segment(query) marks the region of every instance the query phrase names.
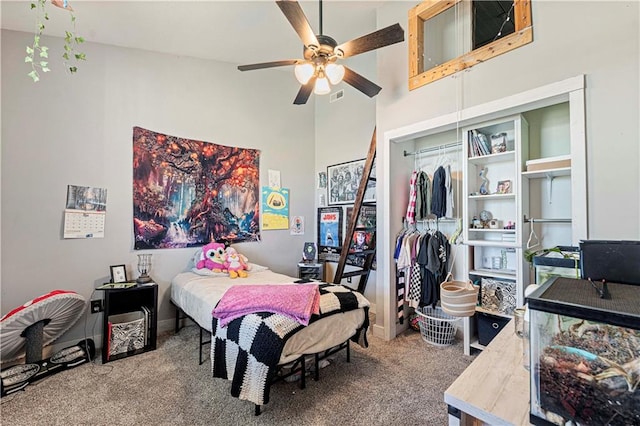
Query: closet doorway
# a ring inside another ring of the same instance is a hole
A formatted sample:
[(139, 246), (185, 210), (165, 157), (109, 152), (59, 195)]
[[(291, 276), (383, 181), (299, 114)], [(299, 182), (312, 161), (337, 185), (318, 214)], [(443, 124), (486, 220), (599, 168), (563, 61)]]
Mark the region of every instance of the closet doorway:
[[(399, 323), (398, 316), (394, 253), (396, 237), (402, 228), (409, 196), (409, 184), (411, 173), (417, 165), (416, 157), (428, 168), (430, 159), (425, 155), (435, 151), (426, 151), (422, 160), (419, 154), (406, 154), (432, 148), (437, 152), (439, 146), (462, 142), (461, 129), (482, 122), (517, 114), (525, 113), (558, 104), (567, 104), (569, 112), (569, 133), (572, 165), (571, 186), (571, 209), (572, 215), (571, 232), (573, 241), (587, 238), (586, 167), (584, 76), (581, 75), (484, 104), (462, 109), (456, 112), (384, 132), (378, 145), (378, 193), (382, 202), (378, 204), (379, 230), (379, 254), (376, 293), (378, 297), (378, 311), (373, 329), (375, 335), (389, 341), (407, 328), (407, 322)], [(465, 280), (463, 265), (467, 265), (469, 252), (464, 240), (462, 245), (456, 246), (453, 272), (458, 280)], [(467, 349), (470, 331), (470, 320), (464, 318), (463, 337)], [(462, 165), (461, 150), (452, 150), (447, 155), (458, 164)], [(460, 198), (463, 194), (457, 192), (455, 217), (462, 217)], [(440, 229), (448, 230), (446, 223), (440, 223)]]

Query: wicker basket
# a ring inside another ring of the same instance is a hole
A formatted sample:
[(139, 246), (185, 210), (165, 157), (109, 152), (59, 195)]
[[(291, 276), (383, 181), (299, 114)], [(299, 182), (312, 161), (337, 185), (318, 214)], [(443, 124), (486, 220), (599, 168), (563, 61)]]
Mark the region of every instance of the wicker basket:
[[(440, 286), (441, 305), (444, 312), (450, 315), (458, 317), (469, 317), (474, 315), (477, 302), (479, 289), (471, 284), (471, 282), (455, 281), (449, 281), (445, 280)], [(451, 277), (449, 273), (447, 280)]]
[(453, 344), (457, 328), (457, 324), (460, 318), (449, 315), (443, 312), (441, 308), (437, 307), (435, 309), (429, 306), (421, 308), (416, 308), (415, 312), (418, 316), (418, 322), (423, 340), (435, 346), (445, 346)]

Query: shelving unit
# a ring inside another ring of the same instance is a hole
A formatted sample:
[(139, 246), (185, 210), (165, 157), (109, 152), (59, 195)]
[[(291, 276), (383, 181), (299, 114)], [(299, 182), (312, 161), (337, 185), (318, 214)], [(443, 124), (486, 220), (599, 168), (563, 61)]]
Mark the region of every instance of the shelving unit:
[[(465, 244), (469, 246), (466, 274), (471, 281), (480, 284), (482, 293), (484, 284), (492, 280), (514, 287), (516, 307), (522, 305), (524, 300), (524, 289), (530, 280), (523, 254), (523, 230), (524, 212), (528, 212), (528, 186), (523, 186), (521, 174), (525, 163), (525, 155), (528, 151), (528, 122), (521, 114), (497, 120), (481, 123), (463, 129), (464, 144), (463, 151), (463, 233)], [(484, 346), (477, 342), (474, 318), (464, 320), (464, 348), (467, 355), (473, 348), (482, 350)], [(476, 311), (502, 318), (510, 318), (509, 312), (492, 311), (478, 307)], [(500, 145), (491, 146), (492, 139), (502, 141)], [(485, 144), (480, 150), (476, 144)]]
[[(133, 287), (124, 289), (104, 289), (104, 304), (102, 338), (102, 364), (129, 356), (157, 349), (156, 348), (157, 330), (157, 309), (158, 285), (154, 283), (147, 284), (139, 284)], [(144, 326), (144, 342), (141, 348), (128, 350), (114, 355), (109, 355), (110, 339), (110, 335), (109, 331), (110, 323), (117, 315), (136, 313), (141, 311), (144, 308), (149, 311), (147, 320)]]

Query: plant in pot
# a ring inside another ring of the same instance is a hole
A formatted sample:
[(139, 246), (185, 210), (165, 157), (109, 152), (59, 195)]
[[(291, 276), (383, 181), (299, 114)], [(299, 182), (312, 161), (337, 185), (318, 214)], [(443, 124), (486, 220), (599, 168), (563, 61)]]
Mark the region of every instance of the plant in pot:
[[(31, 71), (27, 74), (36, 82), (40, 80), (40, 72), (46, 73), (50, 71), (49, 64), (49, 54), (48, 47), (41, 44), (41, 37), (45, 28), (45, 22), (49, 20), (49, 15), (46, 9), (47, 0), (38, 0), (30, 3), (30, 8), (36, 12), (35, 32), (33, 44), (26, 47), (26, 52), (25, 63), (31, 64)], [(62, 55), (64, 65), (71, 74), (77, 72), (77, 66), (75, 65), (78, 61), (87, 60), (84, 53), (77, 51), (77, 47), (84, 42), (83, 38), (77, 35), (76, 30), (76, 18), (73, 10), (66, 0), (50, 0), (53, 5), (62, 9), (69, 11), (71, 18), (71, 30), (65, 31), (64, 44), (64, 51)]]

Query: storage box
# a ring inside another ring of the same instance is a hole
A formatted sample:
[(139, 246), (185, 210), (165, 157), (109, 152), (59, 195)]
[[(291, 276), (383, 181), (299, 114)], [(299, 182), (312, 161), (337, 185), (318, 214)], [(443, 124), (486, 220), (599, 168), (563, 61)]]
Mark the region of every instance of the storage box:
[(491, 315), (483, 312), (477, 312), (476, 316), (478, 335), (478, 341), (480, 344), (485, 346), (489, 344), (494, 338), (510, 320), (509, 318)]
[(600, 298), (601, 283), (593, 284), (587, 280), (557, 277), (542, 285), (527, 298), (530, 315), (531, 396), (530, 401), (530, 421), (537, 425), (560, 425), (573, 424), (596, 425), (640, 425), (640, 317), (640, 290), (637, 286), (611, 282), (606, 284), (611, 298)]
[(559, 253), (554, 251), (533, 257), (533, 266), (535, 267), (536, 283), (542, 284), (552, 277), (560, 276), (570, 278), (581, 278), (580, 261), (580, 253), (578, 247), (566, 246), (555, 247), (563, 253)]
[(483, 309), (496, 312), (507, 315), (511, 315), (516, 306), (516, 283), (512, 281), (500, 280), (489, 278), (481, 278), (481, 305)]
[(109, 334), (109, 348), (108, 353), (109, 357), (125, 353), (131, 353), (144, 348), (146, 337), (146, 320), (144, 312), (140, 311), (136, 311), (127, 313), (109, 316), (108, 332)]
[(580, 241), (582, 278), (586, 279), (590, 278), (595, 281), (607, 280), (613, 282), (640, 285), (640, 241), (619, 241), (597, 240)]
[(564, 155), (562, 156), (550, 157), (526, 161), (526, 167), (527, 171), (541, 171), (555, 169), (560, 168), (571, 167), (571, 155)]

